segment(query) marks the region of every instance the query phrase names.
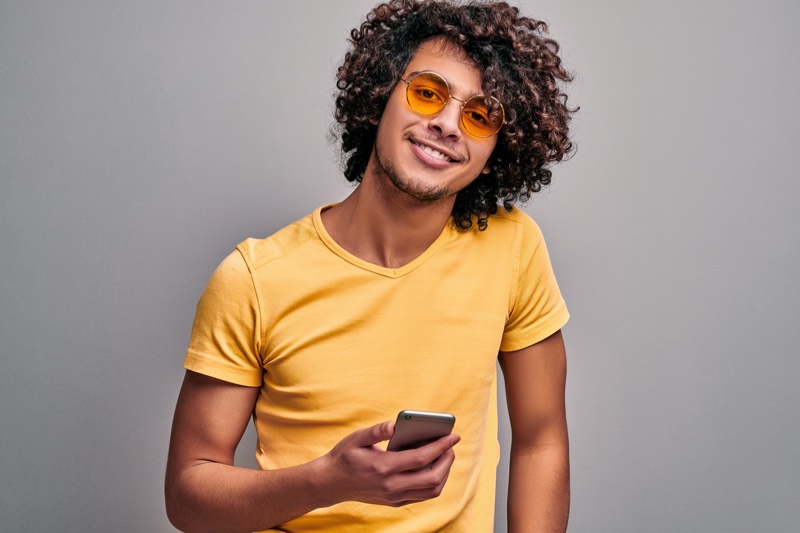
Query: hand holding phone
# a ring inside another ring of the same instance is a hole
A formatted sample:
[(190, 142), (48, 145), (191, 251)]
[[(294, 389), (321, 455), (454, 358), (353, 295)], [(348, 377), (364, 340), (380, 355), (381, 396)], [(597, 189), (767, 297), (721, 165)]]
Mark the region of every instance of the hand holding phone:
[[(403, 410), (398, 414), (393, 434), (387, 447), (387, 451), (398, 451), (417, 448), (450, 434), (455, 424), (455, 417), (451, 414), (434, 412), (407, 410)], [(433, 462), (425, 466), (415, 469), (430, 468)]]
[[(320, 479), (327, 488), (325, 492), (331, 496), (328, 505), (350, 500), (376, 504), (397, 506), (438, 497), (442, 492), (455, 458), (453, 448), (461, 439), (455, 434), (448, 436), (456, 418), (451, 415), (436, 413), (432, 415), (443, 415), (448, 421), (443, 424), (436, 424), (437, 430), (433, 432), (423, 431), (429, 439), (440, 442), (421, 448), (413, 448), (413, 443), (421, 442), (412, 437), (407, 440), (402, 435), (420, 434), (416, 431), (407, 432), (404, 428), (407, 424), (411, 430), (417, 427), (415, 412), (400, 412), (397, 424), (398, 430), (393, 431), (391, 422), (384, 422), (352, 432), (337, 443), (329, 452), (319, 459)], [(392, 451), (383, 450), (379, 444), (389, 439), (391, 434)], [(411, 444), (411, 450), (399, 451), (403, 444)], [(430, 470), (413, 475), (412, 473), (429, 466)], [(424, 419), (430, 413), (423, 413)]]

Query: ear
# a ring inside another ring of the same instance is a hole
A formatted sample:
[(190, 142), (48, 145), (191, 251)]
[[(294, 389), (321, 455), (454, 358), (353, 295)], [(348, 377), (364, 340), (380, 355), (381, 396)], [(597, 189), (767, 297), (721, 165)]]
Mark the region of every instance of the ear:
[(491, 163), (490, 159), (485, 165), (481, 172), (481, 174), (483, 174), (485, 175), (490, 173), (492, 164)]

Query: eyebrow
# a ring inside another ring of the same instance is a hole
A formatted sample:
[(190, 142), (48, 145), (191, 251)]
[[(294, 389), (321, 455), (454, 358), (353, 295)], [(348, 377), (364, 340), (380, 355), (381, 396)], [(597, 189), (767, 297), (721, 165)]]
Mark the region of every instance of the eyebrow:
[[(442, 77), (447, 83), (448, 87), (451, 91), (451, 96), (453, 92), (458, 92), (458, 87), (453, 84), (446, 78), (441, 74), (435, 71), (427, 69), (413, 71), (404, 76), (406, 80), (412, 77), (422, 73), (434, 73)], [(465, 97), (464, 100), (480, 95), (486, 97), (485, 93), (481, 90), (481, 91), (471, 94)]]

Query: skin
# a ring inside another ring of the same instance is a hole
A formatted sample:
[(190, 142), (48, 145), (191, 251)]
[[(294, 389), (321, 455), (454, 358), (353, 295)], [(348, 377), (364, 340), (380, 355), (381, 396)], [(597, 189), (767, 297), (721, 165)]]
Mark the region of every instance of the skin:
[[(165, 489), (168, 518), (175, 527), (185, 532), (249, 532), (267, 529), (318, 508), (345, 501), (358, 501), (384, 505), (399, 506), (436, 497), (441, 493), (455, 457), (452, 448), (461, 438), (451, 435), (415, 450), (385, 452), (373, 445), (391, 438), (393, 422), (386, 422), (357, 431), (344, 438), (327, 454), (309, 463), (290, 468), (264, 471), (233, 467), (234, 452), (252, 413), (258, 392), (257, 388), (239, 386), (187, 371), (176, 407), (168, 459)], [(436, 460), (432, 469), (408, 471)]]
[(504, 375), (507, 403), (512, 432), (509, 484), (507, 505), (508, 531), (512, 533), (561, 533), (566, 532), (570, 500), (568, 439), (564, 399), (566, 375), (566, 353), (562, 336), (560, 331), (538, 343), (518, 351), (500, 353), (499, 362)]
[[(379, 126), (373, 158), (366, 172), (378, 180), (388, 179), (401, 193), (424, 204), (453, 205), (456, 192), (469, 185), (480, 172), (489, 172), (488, 159), (496, 146), (497, 136), (477, 138), (463, 131), (460, 122), (461, 106), (459, 101), (451, 99), (442, 111), (434, 115), (420, 115), (409, 106), (406, 97), (406, 83), (398, 83), (390, 98)], [(431, 70), (443, 75), (449, 84), (453, 95), (464, 99), (481, 92), (481, 74), (459, 51), (442, 42), (434, 41), (422, 45), (410, 62), (403, 77), (407, 79), (416, 72)], [(447, 154), (453, 161), (443, 162), (423, 152), (423, 145)]]
[[(461, 105), (454, 99), (437, 115), (420, 115), (410, 108), (406, 99), (406, 84), (400, 81), (393, 91), (382, 116), (374, 149), (359, 187), (344, 201), (322, 213), (322, 221), (333, 239), (349, 252), (372, 263), (391, 268), (397, 268), (408, 263), (424, 252), (441, 233), (450, 216), (457, 192), (473, 181), (480, 173), (489, 171), (489, 159), (496, 145), (497, 135), (487, 138), (473, 137), (462, 129), (460, 121)], [(464, 56), (462, 51), (434, 39), (422, 44), (409, 63), (404, 74), (405, 80), (413, 72), (431, 70), (443, 75), (450, 85), (453, 95), (464, 100), (482, 92), (480, 71)], [(455, 161), (443, 163), (430, 157), (420, 148), (421, 144), (446, 153)]]
[[(453, 448), (461, 438), (454, 434), (415, 450), (384, 452), (375, 445), (390, 438), (394, 429), (391, 420), (347, 435), (327, 454), (308, 463), (287, 469), (256, 471), (233, 466), (234, 453), (252, 413), (259, 389), (239, 386), (187, 371), (176, 407), (168, 459), (165, 489), (168, 518), (181, 531), (251, 531), (269, 528), (316, 509), (348, 500), (398, 506), (437, 497), (442, 491), (455, 457)], [(362, 182), (347, 199), (322, 213), (322, 220), (331, 237), (351, 253), (374, 264), (396, 268), (411, 261), (425, 251), (441, 233), (450, 216), (456, 193), (487, 169), (497, 136), (481, 139), (466, 134), (460, 126), (460, 107), (454, 100), (438, 115), (425, 116), (414, 113), (405, 100), (405, 84), (400, 82), (391, 95), (380, 123), (378, 137)], [(520, 351), (499, 354), (505, 377), (512, 428), (512, 450), (509, 495), (509, 532), (564, 532), (569, 499), (566, 421), (564, 411), (565, 350), (559, 333)], [(418, 49), (405, 71), (434, 70), (447, 79), (455, 96), (465, 99), (481, 91), (481, 75), (459, 50), (431, 40)], [(419, 147), (423, 144), (447, 153), (453, 161), (434, 160)], [(408, 471), (436, 460), (432, 469)]]

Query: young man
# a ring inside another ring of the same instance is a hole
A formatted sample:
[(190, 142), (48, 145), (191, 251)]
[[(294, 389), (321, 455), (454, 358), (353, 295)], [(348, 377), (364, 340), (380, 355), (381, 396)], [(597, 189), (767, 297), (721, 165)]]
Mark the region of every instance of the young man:
[[(564, 408), (565, 354), (560, 329), (568, 318), (538, 226), (510, 204), (550, 182), (549, 164), (563, 158), (572, 149), (566, 132), (571, 112), (557, 83), (570, 80), (557, 55), (558, 44), (542, 36), (547, 27), (503, 3), (456, 5), (448, 1), (400, 0), (377, 6), (352, 37), (353, 46), (339, 70), (336, 115), (347, 160), (345, 175), (359, 184), (344, 202), (324, 207), (264, 240), (246, 240), (218, 267), (201, 299), (185, 364), (187, 372), (176, 410), (166, 478), (167, 512), (174, 525), (185, 531), (491, 532), (497, 460), (496, 365), (498, 354), (505, 381), (512, 433), (508, 531), (565, 531), (569, 504), (568, 446)], [(393, 417), (402, 409), (449, 412), (457, 418), (455, 433), (414, 450), (387, 452), (383, 443), (393, 435)], [(234, 451), (252, 414), (258, 434), (258, 471), (233, 467)]]

